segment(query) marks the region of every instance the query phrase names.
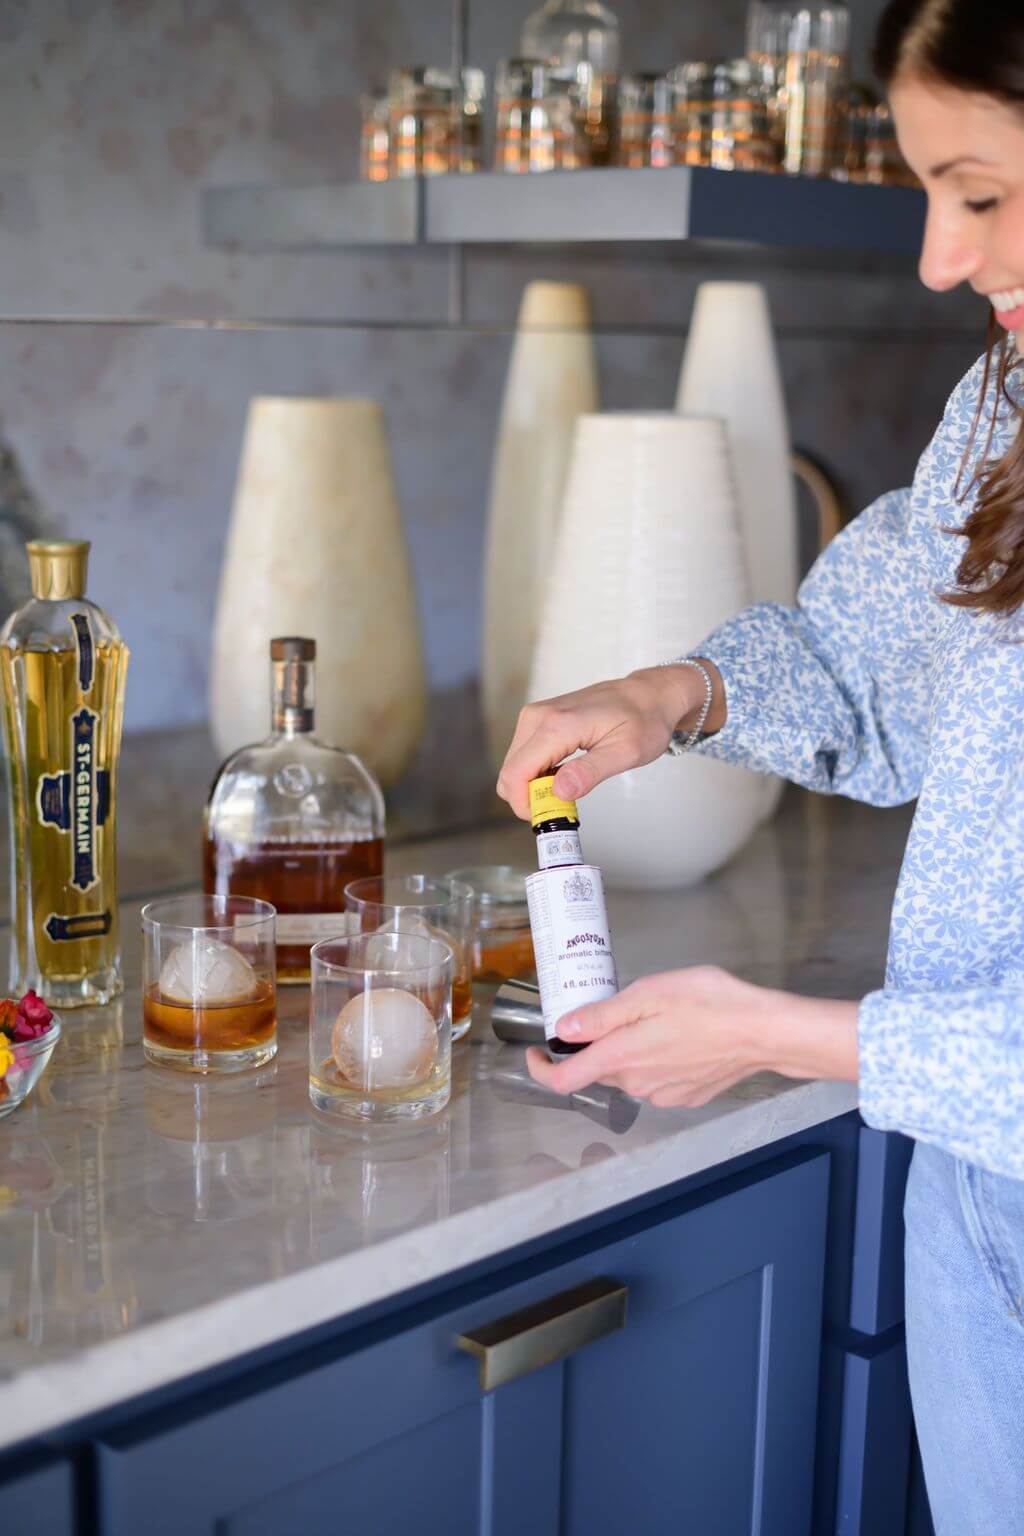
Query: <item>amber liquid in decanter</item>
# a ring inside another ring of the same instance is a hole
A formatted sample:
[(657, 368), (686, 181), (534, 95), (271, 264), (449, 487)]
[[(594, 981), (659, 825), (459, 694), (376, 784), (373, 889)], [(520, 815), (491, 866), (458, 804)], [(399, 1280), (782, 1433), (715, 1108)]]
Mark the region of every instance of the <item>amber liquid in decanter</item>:
[(278, 982), (302, 983), (310, 980), (310, 947), (321, 939), (343, 936), (346, 929), (344, 890), (349, 881), (383, 874), (383, 837), (344, 842), (268, 841), (239, 845), (204, 837), (204, 888), (207, 893), (242, 895), (266, 901), (276, 907), (276, 954)]

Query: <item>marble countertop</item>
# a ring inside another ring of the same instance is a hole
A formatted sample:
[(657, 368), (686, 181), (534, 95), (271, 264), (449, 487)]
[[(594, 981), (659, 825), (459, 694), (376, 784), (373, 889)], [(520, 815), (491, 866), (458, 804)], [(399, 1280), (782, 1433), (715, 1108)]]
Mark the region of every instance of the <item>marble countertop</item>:
[[(33, 1099), (0, 1123), (0, 1445), (10, 1444), (388, 1297), (846, 1112), (857, 1102), (852, 1086), (760, 1076), (696, 1111), (640, 1110), (617, 1119), (597, 1105), (544, 1098), (526, 1076), (522, 1050), (495, 1041), (481, 999), (470, 1040), (455, 1048), (455, 1093), (447, 1111), (412, 1128), (343, 1129), (312, 1115), (306, 1092), (306, 989), (282, 989), (279, 1058), (267, 1069), (232, 1080), (204, 1081), (144, 1064), (140, 1045), (138, 904), (128, 903), (123, 926), (128, 986), (118, 1005), (65, 1015), (65, 1035)], [(609, 908), (623, 975), (715, 960), (756, 981), (820, 995), (858, 996), (881, 982), (889, 905), (909, 816), (789, 793), (780, 813), (727, 869), (697, 887), (670, 894), (612, 892)], [(435, 872), (468, 862), (532, 860), (531, 835), (516, 825), (400, 848), (390, 856), (391, 869)]]

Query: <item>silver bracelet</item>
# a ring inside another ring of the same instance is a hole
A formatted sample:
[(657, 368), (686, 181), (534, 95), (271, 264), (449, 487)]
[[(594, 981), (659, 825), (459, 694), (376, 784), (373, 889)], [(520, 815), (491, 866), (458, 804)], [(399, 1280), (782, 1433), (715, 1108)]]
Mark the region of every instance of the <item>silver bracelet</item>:
[(682, 658), (677, 660), (661, 663), (666, 666), (670, 665), (690, 667), (700, 673), (704, 682), (705, 696), (694, 727), (690, 732), (674, 731), (670, 739), (667, 750), (670, 755), (679, 756), (688, 752), (703, 738), (705, 725), (712, 706), (714, 691), (714, 685), (712, 677), (706, 666), (695, 658)]

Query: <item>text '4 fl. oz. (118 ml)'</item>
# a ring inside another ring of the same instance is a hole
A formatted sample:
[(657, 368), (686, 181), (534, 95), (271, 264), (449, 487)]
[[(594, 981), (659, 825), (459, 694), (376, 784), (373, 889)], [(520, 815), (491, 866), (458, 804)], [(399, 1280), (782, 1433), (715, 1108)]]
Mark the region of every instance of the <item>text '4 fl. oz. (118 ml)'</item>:
[(560, 799), (553, 794), (553, 775), (531, 781), (530, 790), (531, 823), (537, 838), (539, 870), (525, 880), (546, 1040), (550, 1054), (563, 1055), (584, 1048), (561, 1041), (556, 1030), (560, 1019), (580, 1006), (615, 995), (618, 987), (600, 869), (583, 863), (577, 805)]
[(85, 596), (89, 544), (79, 540), (29, 543), (28, 548), (33, 597), (8, 619), (0, 636), (0, 674), (9, 780), (14, 928), (9, 987), (16, 996), (33, 988), (56, 1008), (104, 1004), (122, 990), (118, 930), (115, 823), (117, 763), (121, 738), (127, 651), (112, 620)]

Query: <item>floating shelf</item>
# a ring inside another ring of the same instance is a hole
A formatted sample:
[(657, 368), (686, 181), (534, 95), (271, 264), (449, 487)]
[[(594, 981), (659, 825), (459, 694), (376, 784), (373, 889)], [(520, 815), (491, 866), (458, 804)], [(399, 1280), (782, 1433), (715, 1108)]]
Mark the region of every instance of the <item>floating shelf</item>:
[(681, 241), (692, 240), (743, 242), (753, 245), (913, 255), (920, 249), (925, 215), (925, 195), (914, 189), (872, 186), (801, 177), (683, 167), (656, 170), (601, 169), (516, 176), (492, 173), (465, 174), (375, 184), (358, 182), (304, 186), (246, 186), (208, 189), (204, 194), (204, 229), (208, 244), (250, 250), (324, 250), (374, 246)]

